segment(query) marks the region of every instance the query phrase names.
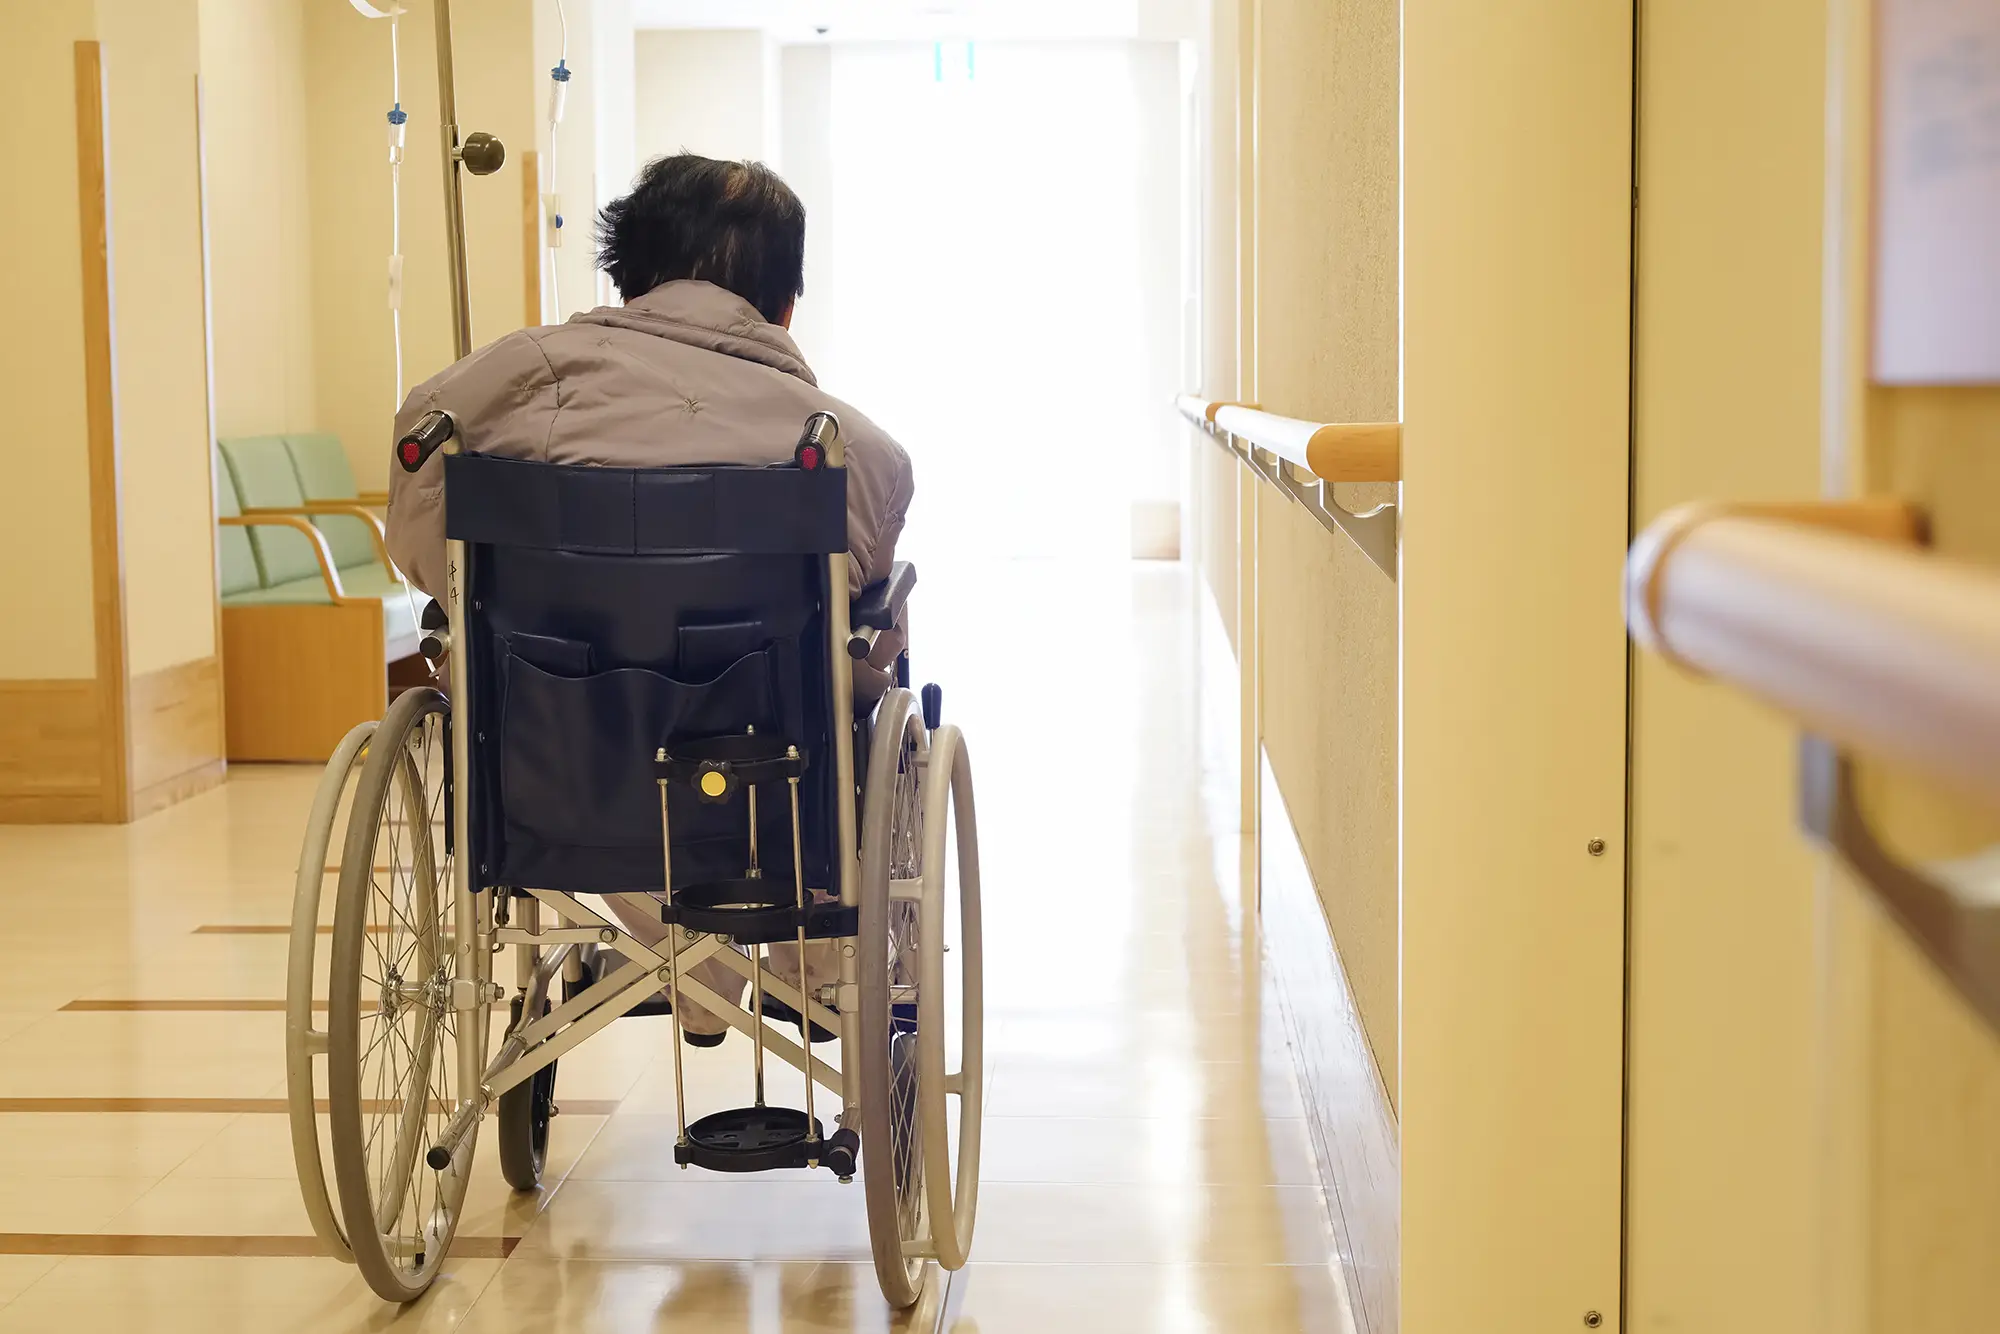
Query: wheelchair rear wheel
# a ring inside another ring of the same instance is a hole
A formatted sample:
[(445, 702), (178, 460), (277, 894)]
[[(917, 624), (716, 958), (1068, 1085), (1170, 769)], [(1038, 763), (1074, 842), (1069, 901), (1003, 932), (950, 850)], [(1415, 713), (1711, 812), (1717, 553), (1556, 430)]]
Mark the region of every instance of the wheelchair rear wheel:
[[(860, 1051), (857, 1055), (864, 1184), (876, 1270), (885, 1298), (896, 1307), (908, 1307), (922, 1295), (928, 1259), (954, 1270), (965, 1262), (976, 1204), (983, 1057), (977, 853), (969, 763), (955, 727), (928, 734), (910, 692), (898, 688), (885, 696), (877, 715), (864, 814), (861, 903), (857, 960)], [(959, 893), (943, 893), (955, 854)], [(946, 951), (956, 935), (957, 971), (947, 969)]]
[[(451, 858), (443, 831), (450, 814), (445, 779), (449, 705), (436, 689), (414, 689), (399, 696), (373, 735), (354, 796), (342, 859), (334, 927), (328, 1021), (328, 1083), (333, 1164), (346, 1235), (355, 1261), (374, 1290), (385, 1299), (404, 1303), (421, 1295), (434, 1278), (459, 1223), (477, 1125), (442, 1169), (430, 1168), (425, 1158), (456, 1110), (460, 1099), (458, 1045), (479, 1040), (453, 1009), (458, 972)], [(483, 1026), (488, 1007), (482, 1002), (475, 1016)]]
[(328, 1033), (314, 1027), (316, 1005), (326, 982), (317, 971), (320, 911), (329, 855), (336, 850), (336, 829), (358, 778), (376, 722), (370, 721), (356, 725), (337, 746), (322, 775), (310, 813), (297, 871), (289, 956), (286, 1010), (286, 1058), (290, 1125), (295, 1165), (306, 1210), (316, 1235), (342, 1261), (353, 1262), (327, 1177), (319, 1137), (317, 1063), (327, 1050)]

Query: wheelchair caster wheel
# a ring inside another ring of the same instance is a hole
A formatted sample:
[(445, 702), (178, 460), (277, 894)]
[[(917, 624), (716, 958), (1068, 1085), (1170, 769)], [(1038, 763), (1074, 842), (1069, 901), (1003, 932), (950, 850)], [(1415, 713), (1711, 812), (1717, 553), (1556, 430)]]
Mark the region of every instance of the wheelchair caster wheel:
[(860, 1143), (858, 1132), (843, 1127), (829, 1137), (822, 1151), (819, 1165), (834, 1173), (841, 1184), (851, 1184), (854, 1178)]
[[(496, 1118), (502, 1176), (516, 1191), (533, 1191), (541, 1185), (551, 1122), (557, 1111), (553, 1099), (558, 1063), (553, 1062), (500, 1096)], [(515, 996), (510, 1004), (510, 1031), (522, 1023), (522, 996)], [(551, 1008), (544, 1002), (543, 1014)]]

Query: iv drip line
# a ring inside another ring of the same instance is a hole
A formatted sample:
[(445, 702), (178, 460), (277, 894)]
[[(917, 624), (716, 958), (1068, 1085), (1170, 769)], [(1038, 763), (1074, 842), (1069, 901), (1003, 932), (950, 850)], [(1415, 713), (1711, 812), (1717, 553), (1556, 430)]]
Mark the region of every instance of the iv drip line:
[(390, 167), (391, 243), (388, 267), (388, 301), (390, 310), (394, 369), (394, 411), (401, 411), (404, 395), (404, 372), (401, 315), (404, 259), (400, 243), (400, 171), (405, 151), (405, 129), (408, 117), (400, 105), (399, 10), (390, 16), (390, 36), (392, 107), (388, 114), (388, 152)]
[(567, 64), (567, 20), (563, 0), (554, 0), (560, 33), (558, 64), (550, 70), (551, 85), (548, 118), (549, 136), (547, 189), (543, 196), (545, 243), (549, 272), (549, 288), (554, 322), (563, 320), (558, 262), (565, 220), (562, 211), (557, 175), (559, 128), (564, 115), (568, 85), (573, 74)]

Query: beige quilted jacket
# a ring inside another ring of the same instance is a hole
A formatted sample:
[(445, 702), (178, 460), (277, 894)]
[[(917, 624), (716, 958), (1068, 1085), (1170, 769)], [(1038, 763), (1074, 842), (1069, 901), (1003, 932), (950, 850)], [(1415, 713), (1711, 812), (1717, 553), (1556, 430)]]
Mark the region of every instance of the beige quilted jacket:
[[(398, 437), (432, 408), (454, 412), (467, 450), (529, 460), (584, 465), (634, 467), (777, 462), (789, 459), (808, 415), (823, 409), (837, 414), (847, 446), (851, 593), (888, 574), (914, 488), (909, 457), (893, 439), (853, 409), (821, 391), (792, 338), (739, 297), (706, 281), (670, 281), (623, 307), (592, 309), (561, 325), (520, 330), (488, 345), (416, 387), (396, 420)], [(437, 597), (445, 584), (442, 455), (435, 455), (413, 476), (392, 465), (387, 530), (391, 555), (417, 586)], [(856, 671), (856, 691), (866, 699), (880, 694), (904, 635), (883, 634), (866, 672)]]

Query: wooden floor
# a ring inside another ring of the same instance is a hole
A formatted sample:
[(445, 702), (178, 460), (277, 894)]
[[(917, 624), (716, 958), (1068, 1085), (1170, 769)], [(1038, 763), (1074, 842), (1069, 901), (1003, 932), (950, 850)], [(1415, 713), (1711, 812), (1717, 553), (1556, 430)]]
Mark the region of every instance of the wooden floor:
[[(1204, 771), (1197, 738), (1190, 582), (1177, 566), (1106, 566), (1094, 573), (1022, 564), (926, 574), (916, 622), (921, 675), (947, 683), (946, 712), (966, 729), (978, 783), (987, 924), (989, 1086), (984, 1181), (973, 1261), (935, 1307), (893, 1318), (874, 1287), (860, 1191), (823, 1178), (721, 1178), (675, 1170), (668, 1029), (643, 1018), (615, 1025), (562, 1062), (546, 1189), (510, 1194), (486, 1143), (449, 1268), (428, 1299), (400, 1312), (377, 1301), (352, 1269), (317, 1255), (294, 1180), (283, 1099), (281, 998), (294, 861), (316, 770), (236, 767), (223, 787), (127, 828), (0, 828), (0, 871), (12, 965), (0, 974), (0, 1331), (473, 1331), (875, 1331), (920, 1327), (1007, 1334), (1351, 1331), (1289, 1058), (1239, 901), (1237, 842), (1202, 794), (1235, 790)], [(691, 1057), (690, 1096), (742, 1102), (748, 1046), (738, 1037)]]

